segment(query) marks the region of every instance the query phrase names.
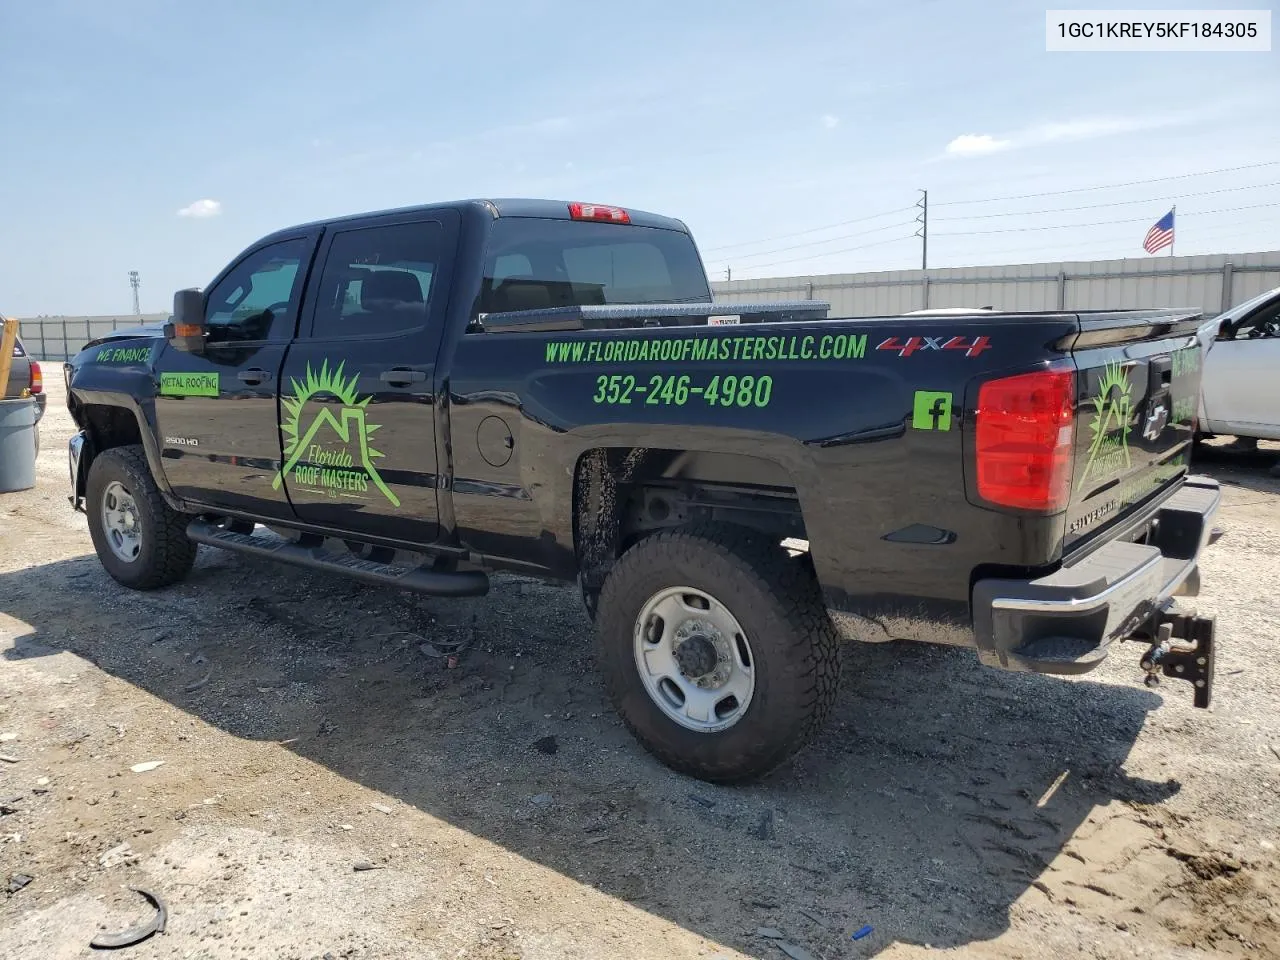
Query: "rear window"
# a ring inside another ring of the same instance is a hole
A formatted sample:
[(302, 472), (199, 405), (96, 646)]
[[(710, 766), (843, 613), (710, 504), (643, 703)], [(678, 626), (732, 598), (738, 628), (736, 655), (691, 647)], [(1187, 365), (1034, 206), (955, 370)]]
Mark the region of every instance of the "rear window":
[(495, 222), (487, 256), (478, 312), (489, 313), (581, 305), (636, 303), (708, 302), (712, 297), (691, 236), (676, 230), (563, 220), (503, 217)]

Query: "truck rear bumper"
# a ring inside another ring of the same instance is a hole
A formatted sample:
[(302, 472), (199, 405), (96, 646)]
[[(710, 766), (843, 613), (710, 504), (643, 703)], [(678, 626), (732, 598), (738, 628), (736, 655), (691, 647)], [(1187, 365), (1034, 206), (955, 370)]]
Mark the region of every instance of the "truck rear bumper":
[(1113, 540), (1074, 563), (1037, 580), (987, 579), (976, 582), (972, 595), (974, 638), (981, 662), (1000, 669), (1056, 674), (1081, 674), (1093, 669), (1105, 658), (1111, 642), (1132, 636), (1169, 607), (1177, 595), (1195, 595), (1199, 589), (1198, 562), (1201, 550), (1209, 541), (1222, 494), (1215, 479), (1188, 476), (1180, 490), (1159, 507), (1139, 541)]

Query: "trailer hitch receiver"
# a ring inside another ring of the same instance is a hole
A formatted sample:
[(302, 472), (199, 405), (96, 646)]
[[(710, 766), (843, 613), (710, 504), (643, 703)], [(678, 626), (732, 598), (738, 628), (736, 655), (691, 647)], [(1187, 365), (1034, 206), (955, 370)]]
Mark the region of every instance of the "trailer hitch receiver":
[(1155, 640), (1140, 660), (1140, 667), (1145, 673), (1144, 683), (1150, 688), (1159, 685), (1161, 676), (1189, 681), (1194, 686), (1194, 707), (1207, 709), (1211, 704), (1215, 665), (1214, 635), (1215, 623), (1214, 617), (1199, 617), (1193, 612), (1166, 612), (1157, 616)]

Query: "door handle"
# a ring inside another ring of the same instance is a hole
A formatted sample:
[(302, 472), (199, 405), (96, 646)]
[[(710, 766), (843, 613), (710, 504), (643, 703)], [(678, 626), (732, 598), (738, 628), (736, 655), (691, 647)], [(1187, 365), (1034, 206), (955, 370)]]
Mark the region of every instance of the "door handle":
[(405, 368), (395, 368), (381, 372), (380, 380), (394, 386), (406, 386), (411, 383), (425, 381), (427, 376), (425, 371)]
[(270, 380), (272, 376), (269, 372), (258, 368), (245, 370), (237, 373), (237, 378), (248, 385), (257, 385)]

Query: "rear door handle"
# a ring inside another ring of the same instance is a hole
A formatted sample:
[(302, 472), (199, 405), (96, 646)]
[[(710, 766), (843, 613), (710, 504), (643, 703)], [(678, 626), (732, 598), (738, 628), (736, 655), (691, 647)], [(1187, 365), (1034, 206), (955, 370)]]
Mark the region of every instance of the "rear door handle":
[(237, 378), (248, 385), (257, 385), (270, 380), (272, 376), (269, 372), (258, 368), (245, 370), (237, 373)]
[(411, 383), (425, 381), (427, 376), (424, 371), (405, 368), (395, 368), (381, 372), (380, 381), (396, 386), (404, 386)]

